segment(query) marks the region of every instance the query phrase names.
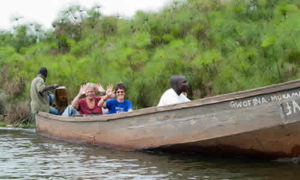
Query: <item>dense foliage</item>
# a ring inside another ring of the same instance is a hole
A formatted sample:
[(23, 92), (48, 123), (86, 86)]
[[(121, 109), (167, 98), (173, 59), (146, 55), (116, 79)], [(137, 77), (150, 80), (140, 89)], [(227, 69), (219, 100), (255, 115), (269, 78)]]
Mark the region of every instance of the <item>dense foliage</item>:
[(101, 16), (100, 8), (96, 6), (87, 10), (79, 6), (72, 6), (62, 12), (53, 24), (54, 30), (42, 30), (40, 25), (34, 24), (17, 25), (11, 32), (4, 31), (0, 32), (0, 102), (7, 102), (5, 108), (0, 108), (1, 112), (6, 112), (11, 120), (18, 119), (25, 117), (29, 110), (28, 106), (30, 82), (36, 75), (41, 66), (48, 67), (49, 73), (47, 84), (56, 83), (67, 87), (71, 98), (75, 96), (81, 84), (85, 82), (100, 82), (105, 86), (110, 83), (116, 83), (122, 80), (128, 87), (128, 97), (136, 108), (147, 107), (156, 105), (160, 96), (169, 86), (169, 77), (174, 74), (182, 74), (187, 77), (190, 87), (189, 97), (193, 99), (268, 85), (300, 78), (300, 2), (295, 0), (188, 0), (186, 1), (176, 1), (159, 12), (154, 13), (138, 12), (132, 19), (126, 19), (116, 16)]

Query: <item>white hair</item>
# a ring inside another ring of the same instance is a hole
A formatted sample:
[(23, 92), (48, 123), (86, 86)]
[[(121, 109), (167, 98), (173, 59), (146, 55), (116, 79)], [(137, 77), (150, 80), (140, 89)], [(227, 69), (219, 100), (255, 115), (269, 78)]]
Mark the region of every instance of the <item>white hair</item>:
[(95, 92), (97, 92), (96, 85), (97, 84), (89, 82), (87, 83), (86, 84), (86, 88), (93, 88)]

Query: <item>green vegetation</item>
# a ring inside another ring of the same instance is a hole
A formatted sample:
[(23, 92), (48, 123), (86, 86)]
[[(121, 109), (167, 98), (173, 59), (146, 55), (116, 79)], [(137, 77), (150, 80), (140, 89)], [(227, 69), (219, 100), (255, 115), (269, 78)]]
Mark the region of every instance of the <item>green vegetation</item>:
[(0, 121), (0, 127), (6, 127), (6, 123), (2, 121)]
[[(186, 76), (191, 87), (189, 96), (193, 99), (263, 86), (300, 78), (300, 2), (295, 0), (188, 0), (186, 1), (176, 1), (161, 11), (156, 13), (137, 12), (133, 19), (125, 19), (114, 16), (103, 16), (97, 6), (87, 10), (78, 6), (72, 6), (62, 12), (53, 24), (54, 30), (42, 30), (40, 25), (34, 24), (28, 24), (15, 26), (12, 32), (0, 31), (0, 94), (6, 102), (4, 112), (10, 121), (15, 121), (28, 118), (29, 106), (29, 89), (31, 80), (35, 77), (40, 67), (44, 66), (48, 68), (49, 72), (48, 84), (56, 83), (67, 87), (71, 100), (77, 92), (81, 84), (88, 81), (93, 82), (100, 82), (105, 85), (122, 81), (129, 87), (128, 97), (136, 108), (148, 107), (156, 105), (161, 95), (169, 86), (169, 77), (174, 74), (182, 74)], [(0, 101), (0, 110), (4, 105)]]

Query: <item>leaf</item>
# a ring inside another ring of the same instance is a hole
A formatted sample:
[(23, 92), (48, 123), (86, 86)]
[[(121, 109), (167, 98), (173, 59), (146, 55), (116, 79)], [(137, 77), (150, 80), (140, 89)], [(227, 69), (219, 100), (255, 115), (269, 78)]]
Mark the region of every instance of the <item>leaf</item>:
[(263, 47), (267, 47), (272, 46), (276, 43), (277, 39), (275, 36), (271, 35), (270, 35), (266, 37), (261, 45)]

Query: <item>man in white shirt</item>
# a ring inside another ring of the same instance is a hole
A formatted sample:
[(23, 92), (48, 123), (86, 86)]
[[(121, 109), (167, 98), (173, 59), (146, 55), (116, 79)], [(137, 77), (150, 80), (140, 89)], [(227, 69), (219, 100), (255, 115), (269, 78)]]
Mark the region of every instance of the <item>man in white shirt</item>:
[(158, 104), (158, 106), (162, 106), (174, 104), (186, 102), (190, 101), (187, 97), (182, 94), (182, 92), (187, 92), (188, 84), (184, 76), (179, 75), (175, 75), (170, 78), (170, 84), (171, 88), (164, 92), (164, 94), (162, 95)]

